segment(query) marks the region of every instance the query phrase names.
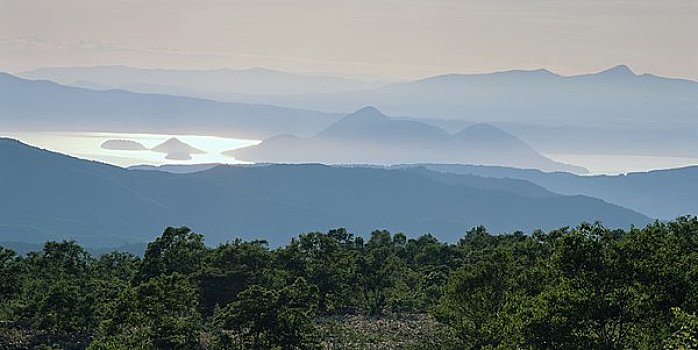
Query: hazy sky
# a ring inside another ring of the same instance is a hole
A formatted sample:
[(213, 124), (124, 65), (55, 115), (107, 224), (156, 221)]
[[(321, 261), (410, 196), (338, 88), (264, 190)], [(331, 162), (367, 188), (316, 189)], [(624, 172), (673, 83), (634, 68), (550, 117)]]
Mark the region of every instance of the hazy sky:
[(334, 72), (349, 76), (381, 76), (411, 78), (449, 72), (480, 72), (519, 68), (546, 68), (565, 74), (597, 71), (621, 63), (628, 64), (636, 71), (698, 80), (698, 0), (500, 0), (190, 0), (0, 0), (0, 69), (13, 72), (43, 66), (119, 64), (147, 67), (183, 68), (242, 68), (256, 66), (302, 72)]

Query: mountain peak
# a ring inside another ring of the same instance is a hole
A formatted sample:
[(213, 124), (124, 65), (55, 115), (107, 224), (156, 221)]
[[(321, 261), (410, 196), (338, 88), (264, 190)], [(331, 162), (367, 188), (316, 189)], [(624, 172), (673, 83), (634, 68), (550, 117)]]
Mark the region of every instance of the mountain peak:
[(636, 75), (627, 65), (623, 64), (619, 64), (609, 69), (602, 71), (596, 74), (610, 76), (624, 77), (625, 76), (636, 76)]
[(352, 113), (345, 116), (318, 133), (317, 136), (326, 137), (334, 137), (345, 136), (349, 132), (358, 132), (356, 128), (364, 128), (364, 127), (390, 120), (390, 118), (382, 113), (374, 107), (370, 106), (366, 106)]
[(478, 132), (497, 133), (505, 133), (504, 131), (490, 124), (482, 123), (475, 123), (466, 127), (465, 129), (461, 130), (462, 131), (474, 131)]
[(382, 112), (381, 112), (376, 108), (373, 106), (365, 106), (352, 113), (352, 115), (379, 115), (383, 116)]
[(378, 121), (387, 119), (388, 117), (381, 112), (381, 111), (376, 108), (372, 106), (365, 106), (341, 119), (344, 120), (348, 120), (365, 121), (363, 122), (370, 121)]

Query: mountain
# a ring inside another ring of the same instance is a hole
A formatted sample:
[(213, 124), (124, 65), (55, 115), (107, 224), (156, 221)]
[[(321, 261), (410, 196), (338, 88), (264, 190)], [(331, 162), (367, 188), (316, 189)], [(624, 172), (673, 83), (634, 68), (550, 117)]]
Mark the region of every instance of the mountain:
[(361, 235), (379, 227), (414, 235), (430, 232), (445, 240), (454, 241), (470, 227), (481, 224), (496, 232), (554, 228), (586, 221), (600, 220), (612, 227), (646, 224), (651, 219), (641, 214), (588, 196), (562, 196), (522, 180), (490, 179), (469, 175), (445, 175), (420, 169), (391, 170), (362, 167), (335, 167), (309, 164), (297, 165), (220, 166), (196, 173), (176, 174), (158, 171), (130, 170), (67, 156), (35, 148), (10, 139), (0, 139), (0, 164), (4, 165), (0, 177), (0, 241), (38, 243), (48, 239), (75, 239), (84, 244), (96, 247), (153, 240), (165, 226), (187, 225), (204, 234), (211, 244), (239, 237), (268, 239), (274, 245), (282, 244), (298, 233), (344, 226)]
[(268, 138), (258, 145), (230, 151), (223, 153), (239, 159), (254, 162), (281, 162), (302, 163), (315, 162), (337, 164), (385, 164), (430, 162), (505, 165), (526, 168), (534, 168), (549, 171), (570, 171), (578, 173), (586, 173), (583, 168), (555, 162), (541, 155), (534, 149), (512, 135), (490, 125), (480, 124), (472, 125), (452, 135), (440, 128), (418, 121), (389, 118), (374, 107), (366, 107), (346, 116), (310, 138), (303, 138), (285, 135)]
[(338, 112), (356, 109), (367, 104), (373, 105), (391, 115), (465, 120), (491, 123), (500, 122), (566, 124), (592, 126), (629, 123), (695, 123), (695, 117), (698, 113), (698, 82), (689, 80), (664, 78), (650, 74), (636, 74), (626, 66), (621, 65), (598, 73), (569, 76), (562, 76), (543, 69), (530, 71), (517, 70), (480, 74), (447, 74), (414, 81), (396, 83), (368, 90), (291, 96), (280, 96), (252, 101)]
[(216, 135), (249, 139), (260, 139), (285, 132), (301, 135), (311, 135), (337, 120), (338, 116), (319, 112), (262, 105), (235, 103), (224, 103), (194, 98), (154, 94), (142, 94), (119, 90), (99, 91), (65, 86), (48, 81), (27, 80), (0, 72), (0, 116), (3, 122), (3, 129), (30, 131), (105, 131)]
[(464, 174), (498, 178), (518, 179), (534, 183), (554, 192), (569, 195), (585, 195), (594, 197), (632, 209), (660, 219), (671, 220), (683, 215), (698, 215), (698, 185), (698, 166), (643, 172), (636, 172), (620, 175), (579, 176), (567, 173), (547, 173), (536, 170), (528, 170), (500, 167), (491, 167), (464, 165), (439, 165), (433, 164), (424, 166), (430, 170), (454, 174)]
[(225, 101), (235, 101), (245, 96), (303, 94), (349, 91), (374, 88), (385, 84), (387, 82), (343, 78), (319, 75), (305, 75), (261, 68), (239, 69), (188, 70), (158, 69), (148, 69), (123, 66), (91, 66), (87, 67), (47, 67), (21, 73), (17, 75), (30, 79), (47, 79), (62, 84), (89, 88), (104, 89), (115, 88), (144, 93), (158, 93), (187, 96)]
[[(310, 137), (342, 115), (366, 105), (374, 105), (393, 117), (409, 117), (455, 132), (472, 123), (490, 124), (517, 136), (543, 154), (600, 154), (698, 157), (698, 142), (694, 131), (698, 126), (698, 81), (668, 78), (647, 74), (637, 74), (627, 65), (619, 65), (597, 73), (564, 76), (542, 69), (528, 71), (518, 70), (478, 74), (446, 74), (418, 80), (368, 86), (349, 86), (344, 90), (333, 90), (327, 87), (305, 90), (285, 84), (265, 83), (230, 86), (224, 85), (226, 79), (235, 81), (238, 74), (256, 75), (269, 70), (255, 69), (231, 72), (233, 78), (225, 78), (227, 70), (183, 72), (153, 69), (136, 69), (118, 66), (53, 68), (21, 73), (24, 77), (45, 78), (68, 84), (101, 90), (117, 88), (133, 91), (197, 97), (223, 101), (280, 106), (335, 112), (334, 119), (316, 127), (300, 124), (255, 134), (257, 139), (286, 134)], [(273, 126), (245, 123), (235, 128), (206, 127), (207, 132), (255, 129), (267, 129)], [(167, 84), (181, 84), (181, 80), (216, 85), (214, 94), (188, 86), (172, 87)], [(114, 84), (103, 84), (89, 80), (101, 78)], [(140, 79), (152, 80), (149, 84), (133, 82)], [(239, 133), (245, 136), (251, 132)]]
[[(326, 214), (295, 206), (266, 200), (214, 184), (201, 178), (154, 171), (132, 171), (96, 162), (88, 161), (34, 148), (10, 139), (0, 139), (0, 163), (5, 165), (0, 175), (0, 241), (21, 241), (29, 243), (39, 243), (49, 239), (74, 239), (90, 246), (116, 246), (124, 243), (149, 241), (167, 226), (190, 225), (203, 232), (211, 232), (213, 243), (237, 236), (252, 237), (249, 235), (272, 233), (300, 232), (328, 220)], [(265, 221), (264, 214), (276, 219)]]
[(657, 123), (628, 123), (616, 125), (600, 126), (545, 125), (539, 124), (505, 123), (498, 123), (494, 125), (520, 138), (544, 154), (579, 154), (602, 155), (624, 155), (670, 157), (681, 157), (698, 159), (698, 138), (696, 138), (696, 123), (677, 123), (667, 122), (662, 125), (661, 121)]

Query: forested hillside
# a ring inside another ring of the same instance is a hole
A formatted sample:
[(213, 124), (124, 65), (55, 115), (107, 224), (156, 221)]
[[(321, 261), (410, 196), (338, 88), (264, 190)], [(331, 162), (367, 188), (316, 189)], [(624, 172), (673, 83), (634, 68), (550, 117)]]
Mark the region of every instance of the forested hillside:
[(414, 235), (432, 233), (444, 241), (453, 242), (471, 226), (485, 225), (496, 233), (518, 230), (529, 232), (539, 228), (547, 230), (580, 222), (598, 220), (611, 227), (643, 226), (652, 220), (645, 215), (598, 199), (585, 196), (562, 196), (525, 181), (462, 175), (447, 176), (441, 173), (380, 169), (369, 167), (334, 167), (317, 164), (278, 164), (247, 166), (221, 166), (192, 174), (173, 174), (155, 171), (133, 171), (35, 148), (14, 140), (0, 138), (0, 164), (9, 164), (0, 173), (0, 240), (27, 243), (42, 243), (48, 240), (72, 239), (90, 247), (114, 247), (129, 243), (148, 242), (164, 229), (163, 222), (173, 226), (187, 225), (205, 234), (209, 243), (217, 244), (233, 237), (268, 240), (273, 247), (281, 246), (297, 233), (343, 227), (355, 232), (366, 233), (377, 227)]
[(365, 239), (341, 229), (301, 234), (282, 247), (271, 250), (266, 242), (236, 240), (211, 248), (204, 245), (204, 237), (184, 227), (168, 229), (148, 246), (142, 258), (118, 251), (93, 257), (74, 241), (46, 242), (42, 250), (22, 256), (0, 247), (0, 349), (10, 349), (310, 349), (694, 349), (698, 344), (698, 218), (682, 216), (675, 221), (622, 231), (591, 224), (526, 235), (519, 232), (503, 235), (490, 235), (483, 226), (471, 229), (455, 244), (444, 243), (429, 235), (409, 238), (399, 232), (375, 231)]
[[(560, 172), (548, 173), (533, 169), (523, 169), (456, 164), (430, 164), (423, 166), (430, 170), (456, 174), (466, 174), (494, 178), (504, 178), (524, 180), (536, 184), (556, 193), (570, 195), (581, 194), (600, 199), (635, 210), (651, 217), (667, 220), (680, 216), (698, 212), (698, 203), (695, 199), (698, 194), (698, 187), (694, 184), (698, 176), (698, 166), (690, 166), (679, 168), (656, 170), (615, 175), (578, 176), (573, 174)], [(414, 165), (405, 165), (399, 167), (414, 167)]]

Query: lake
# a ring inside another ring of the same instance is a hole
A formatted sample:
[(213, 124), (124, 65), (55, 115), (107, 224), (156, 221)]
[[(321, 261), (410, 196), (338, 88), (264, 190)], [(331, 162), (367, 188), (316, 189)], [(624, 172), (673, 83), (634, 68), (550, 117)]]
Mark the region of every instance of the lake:
[[(85, 159), (93, 160), (121, 166), (126, 166), (142, 164), (154, 165), (171, 164), (191, 164), (212, 163), (241, 164), (245, 163), (221, 154), (224, 151), (255, 145), (261, 142), (257, 140), (248, 140), (209, 136), (118, 133), (96, 132), (2, 132), (1, 136), (14, 138), (31, 145), (53, 151), (66, 154)], [(107, 140), (126, 140), (138, 142), (147, 148), (152, 148), (164, 142), (173, 137), (191, 146), (206, 152), (202, 154), (191, 154), (191, 160), (176, 160), (166, 159), (166, 154), (148, 150), (119, 150), (105, 149), (100, 146)]]
[[(81, 158), (122, 166), (145, 164), (149, 165), (218, 163), (229, 164), (246, 164), (231, 157), (223, 156), (220, 152), (258, 144), (262, 141), (209, 136), (119, 133), (97, 132), (0, 132), (2, 136), (14, 138), (31, 145)], [(679, 167), (698, 164), (698, 158), (636, 155), (558, 154), (546, 154), (549, 158), (562, 162), (586, 167), (593, 174), (613, 174)], [(147, 150), (128, 151), (104, 149), (100, 146), (107, 140), (126, 140), (138, 142), (147, 148), (152, 148), (174, 137), (191, 146), (207, 152), (203, 154), (192, 154), (190, 160), (178, 160), (166, 159), (166, 154)]]
[(607, 174), (609, 175), (622, 174), (630, 172), (641, 172), (653, 170), (683, 167), (693, 165), (698, 165), (698, 158), (662, 156), (642, 155), (577, 154), (545, 154), (548, 158), (561, 162), (585, 167), (590, 171), (590, 175)]

